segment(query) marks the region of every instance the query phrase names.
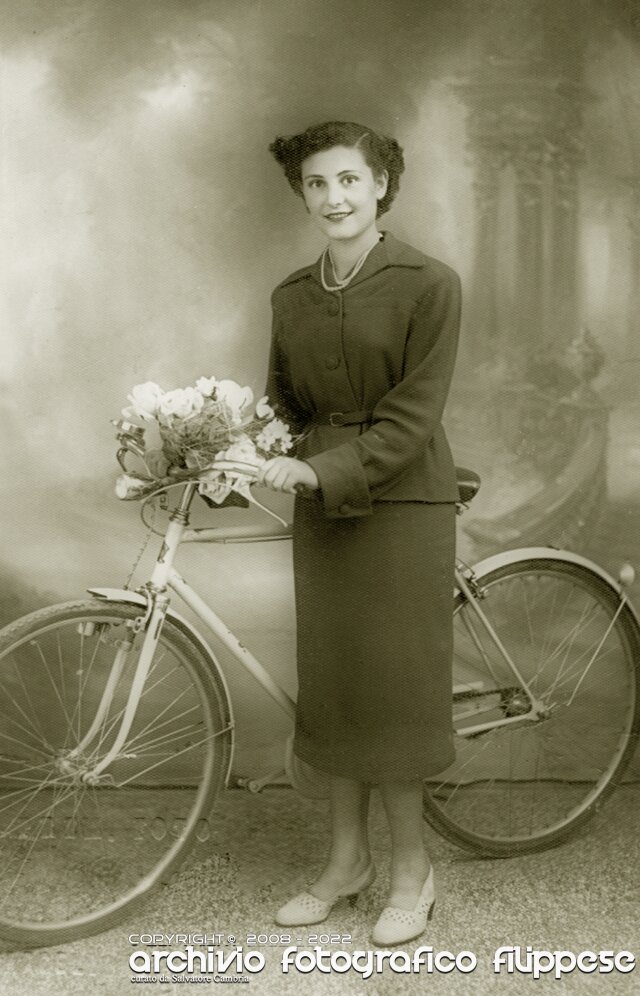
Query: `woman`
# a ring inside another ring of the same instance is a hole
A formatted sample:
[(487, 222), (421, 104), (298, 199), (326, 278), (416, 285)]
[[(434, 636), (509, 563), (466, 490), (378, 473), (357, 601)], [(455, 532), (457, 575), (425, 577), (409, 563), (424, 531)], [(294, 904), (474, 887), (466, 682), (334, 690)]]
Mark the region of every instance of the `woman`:
[(366, 832), (370, 786), (379, 787), (390, 828), (392, 846), (389, 901), (373, 931), (374, 944), (397, 945), (423, 933), (434, 903), (433, 873), (423, 845), (422, 780), (446, 768), (454, 759), (451, 722), (452, 593), (457, 489), (454, 464), (440, 423), (454, 365), (460, 314), (459, 278), (448, 266), (377, 230), (377, 218), (390, 207), (405, 163), (398, 143), (352, 122), (328, 122), (291, 137), (276, 139), (270, 149), (328, 243), (318, 263), (293, 273), (275, 289), (272, 299), (274, 325), (267, 392), (301, 440), (295, 457), (277, 457), (264, 465), (259, 481), (276, 490), (295, 494), (294, 550), (299, 692), (294, 749), (299, 758), (330, 775), (331, 845), (327, 864), (308, 890), (277, 911), (277, 923), (296, 927), (325, 920), (336, 901), (370, 886), (375, 876)]

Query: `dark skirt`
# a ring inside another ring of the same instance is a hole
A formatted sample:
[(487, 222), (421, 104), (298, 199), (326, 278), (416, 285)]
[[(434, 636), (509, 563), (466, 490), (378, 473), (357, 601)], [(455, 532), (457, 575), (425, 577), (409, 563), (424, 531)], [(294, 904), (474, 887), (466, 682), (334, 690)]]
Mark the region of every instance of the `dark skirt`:
[(294, 551), (299, 687), (294, 751), (303, 761), (329, 774), (373, 783), (383, 780), (422, 779), (446, 769), (454, 760), (452, 725), (452, 605), (455, 546), (455, 507), (454, 503), (377, 502), (371, 515), (341, 519), (327, 519), (318, 498), (297, 498), (294, 519)]

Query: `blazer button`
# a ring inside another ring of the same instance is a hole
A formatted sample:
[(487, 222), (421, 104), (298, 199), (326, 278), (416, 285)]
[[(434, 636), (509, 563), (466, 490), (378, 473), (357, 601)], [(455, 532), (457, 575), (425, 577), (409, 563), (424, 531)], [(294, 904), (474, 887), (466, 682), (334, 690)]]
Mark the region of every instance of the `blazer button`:
[(327, 369), (332, 371), (338, 369), (341, 363), (341, 358), (335, 355), (331, 355), (326, 358), (325, 363)]
[(335, 317), (339, 314), (340, 308), (338, 301), (332, 300), (328, 306), (328, 312), (330, 316)]
[(339, 506), (339, 510), (340, 514), (344, 515), (348, 515), (351, 511), (351, 507), (348, 503), (344, 503)]

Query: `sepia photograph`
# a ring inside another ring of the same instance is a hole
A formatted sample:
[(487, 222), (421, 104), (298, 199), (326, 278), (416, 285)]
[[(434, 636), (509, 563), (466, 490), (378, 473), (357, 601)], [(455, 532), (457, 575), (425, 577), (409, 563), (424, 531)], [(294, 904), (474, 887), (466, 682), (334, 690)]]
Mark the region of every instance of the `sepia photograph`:
[(640, 992), (640, 22), (639, 0), (4, 0), (0, 14), (0, 462), (0, 991), (8, 996), (117, 996), (141, 985), (251, 988), (255, 996), (528, 993), (533, 984), (614, 994)]

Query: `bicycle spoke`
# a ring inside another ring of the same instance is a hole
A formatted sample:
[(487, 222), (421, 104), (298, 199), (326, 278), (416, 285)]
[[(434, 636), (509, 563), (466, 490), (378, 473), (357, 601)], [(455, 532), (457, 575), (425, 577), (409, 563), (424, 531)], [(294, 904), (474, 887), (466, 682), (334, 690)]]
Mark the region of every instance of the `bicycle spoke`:
[[(166, 746), (184, 740), (184, 735), (177, 736), (169, 735), (156, 741), (149, 742), (149, 746), (154, 750), (162, 746)], [(232, 728), (231, 724), (221, 729), (216, 731), (205, 739), (200, 741), (196, 746), (200, 746), (219, 737), (228, 733)], [(143, 749), (136, 751), (135, 757), (144, 757), (149, 753), (145, 745)], [(186, 729), (192, 734), (200, 732), (200, 727), (193, 726)], [(165, 752), (165, 756), (170, 758), (178, 756), (178, 753), (170, 752)], [(189, 744), (187, 749), (192, 749), (194, 745)], [(125, 757), (129, 755), (122, 755)]]
[[(14, 744), (28, 752), (39, 754), (46, 758), (50, 757), (51, 753), (39, 748), (35, 748), (29, 743), (12, 736), (5, 732), (0, 732), (0, 740)], [(21, 725), (16, 722), (11, 720), (12, 724), (22, 730)], [(24, 731), (28, 735), (29, 731)]]
[[(9, 888), (5, 890), (2, 897), (2, 901), (6, 903), (13, 890), (18, 884), (19, 877), (21, 873), (25, 868), (39, 841), (44, 828), (44, 821), (41, 821), (40, 828), (31, 842), (31, 844), (23, 858), (18, 869), (13, 876), (13, 880), (9, 884)], [(25, 822), (21, 827), (21, 829), (33, 822), (33, 820)], [(58, 804), (64, 801), (65, 796), (62, 794)], [(52, 806), (49, 812), (53, 812), (54, 806)], [(3, 888), (5, 883), (3, 881)]]
[[(111, 715), (105, 718), (101, 735), (97, 746), (93, 752), (98, 752), (103, 744), (120, 724), (124, 716), (126, 708), (126, 705)], [(153, 694), (163, 682), (167, 682), (179, 669), (174, 668), (154, 682), (149, 683), (148, 678), (140, 697), (140, 701)], [(155, 669), (152, 667), (149, 672), (149, 678)], [(187, 689), (182, 693), (186, 695)], [(171, 705), (176, 701), (174, 700)]]
[[(547, 666), (555, 663), (561, 658), (553, 684), (548, 688), (551, 695), (556, 687), (556, 683), (562, 679), (571, 653), (577, 639), (586, 628), (586, 624), (592, 621), (589, 617), (589, 611), (594, 612), (598, 609), (589, 609), (585, 607), (580, 618), (569, 631), (564, 639), (558, 644), (553, 653), (549, 655), (547, 662)], [(585, 651), (582, 656), (589, 652)]]
[[(77, 670), (78, 690), (76, 701), (71, 718), (69, 733), (75, 728), (75, 740), (73, 746), (77, 745), (82, 737), (82, 707), (86, 689), (91, 678), (100, 647), (100, 639), (96, 639), (92, 654), (86, 666), (84, 661), (85, 651), (85, 636), (82, 632), (80, 641), (79, 666)], [(67, 749), (70, 745), (67, 738), (64, 745)]]
[(21, 674), (17, 668), (17, 664), (14, 659), (13, 663), (15, 672), (18, 674), (18, 679), (28, 706), (31, 705), (32, 716), (29, 716), (7, 688), (5, 697), (9, 700), (7, 704), (13, 705), (26, 722), (27, 728), (32, 730), (37, 742), (42, 745), (48, 747), (47, 740), (41, 728), (31, 702)]
[[(197, 710), (197, 706), (192, 706), (177, 714), (170, 716), (162, 722), (157, 722), (155, 718), (150, 722), (133, 737), (129, 741), (129, 746), (133, 747), (142, 740), (142, 738), (150, 734), (157, 734), (159, 730), (180, 720), (184, 717)], [(161, 719), (166, 714), (168, 707), (157, 715), (157, 719)], [(162, 737), (167, 734), (161, 734)]]
[(551, 644), (553, 639), (553, 627), (554, 621), (558, 618), (563, 618), (572, 595), (571, 590), (565, 590), (565, 597), (562, 606), (558, 607), (558, 601), (560, 593), (560, 584), (553, 584), (550, 598), (551, 602), (547, 613), (549, 624), (543, 631), (540, 651), (537, 663), (537, 673), (541, 673), (549, 657)]
[[(45, 656), (39, 644), (36, 644), (38, 654), (39, 654), (46, 673), (54, 692), (56, 698), (65, 717), (68, 730), (71, 726), (70, 721), (67, 713), (65, 704), (62, 699), (58, 688), (54, 680)], [(57, 635), (57, 640), (59, 640), (59, 635)]]
[[(178, 757), (204, 746), (207, 744), (229, 732), (232, 727), (228, 727), (218, 731), (203, 739), (198, 744), (191, 744), (187, 746), (182, 750), (171, 757)], [(165, 761), (160, 761), (147, 767), (138, 772), (135, 777), (139, 779), (150, 771), (155, 769)], [(130, 778), (119, 783), (119, 787), (124, 787), (134, 779)]]
[[(591, 658), (593, 653), (593, 647), (585, 649), (576, 660), (572, 664), (573, 670), (564, 674), (560, 677), (540, 696), (544, 699), (555, 695), (569, 685), (573, 693), (572, 694), (576, 692), (588, 672), (588, 667), (583, 666), (583, 662), (587, 657)], [(616, 648), (612, 646), (606, 650), (598, 653), (597, 658), (600, 667), (606, 658), (616, 654)], [(567, 696), (567, 705), (571, 697)]]
[[(14, 833), (23, 829), (46, 814), (50, 814), (59, 804), (62, 798), (50, 804), (45, 808), (23, 820), (22, 823), (17, 824), (16, 820), (21, 818), (26, 809), (27, 805), (46, 789), (51, 788), (55, 789), (63, 785), (61, 781), (52, 779), (46, 780), (44, 781), (35, 792), (29, 791), (25, 804), (20, 811), (3, 831), (0, 839), (6, 839), (11, 831)], [(72, 794), (73, 787), (68, 787), (66, 795)]]
[(128, 742), (122, 749), (122, 754), (132, 754), (137, 757), (145, 756), (149, 749), (154, 749), (162, 745), (166, 746), (183, 740), (187, 734), (192, 734), (199, 732), (200, 728), (198, 724), (191, 724), (150, 739), (137, 744), (132, 741)]

